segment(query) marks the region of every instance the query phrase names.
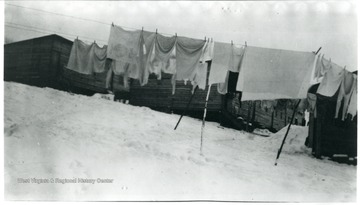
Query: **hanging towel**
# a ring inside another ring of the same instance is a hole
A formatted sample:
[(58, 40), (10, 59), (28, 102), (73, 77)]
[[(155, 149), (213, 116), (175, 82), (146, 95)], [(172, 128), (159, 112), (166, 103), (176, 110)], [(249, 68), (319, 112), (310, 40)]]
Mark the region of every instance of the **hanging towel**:
[(99, 47), (95, 42), (93, 45), (93, 58), (92, 56), (93, 62), (93, 72), (97, 73), (101, 73), (105, 71), (107, 55), (107, 47), (105, 44), (103, 47)]
[[(344, 120), (346, 115), (350, 99), (350, 98), (355, 87), (356, 86), (354, 74), (345, 70), (344, 71), (342, 79), (342, 80), (338, 94), (337, 101), (335, 116), (335, 118), (341, 117), (342, 120)], [(339, 114), (339, 110), (341, 106), (341, 104), (343, 104), (343, 108), (342, 111), (341, 116), (337, 115)]]
[(69, 59), (67, 66), (67, 68), (82, 74), (93, 74), (93, 72), (99, 73), (105, 71), (106, 58), (106, 54), (107, 46), (102, 47), (104, 48), (99, 47), (96, 43), (89, 45), (81, 41), (82, 40), (75, 39), (72, 47)]
[(233, 72), (239, 72), (240, 70), (241, 62), (243, 57), (244, 51), (244, 47), (237, 47), (236, 45), (232, 45), (231, 48), (231, 54), (229, 64), (229, 70)]
[(344, 69), (336, 64), (329, 61), (327, 65), (326, 63), (328, 62), (324, 59), (324, 65), (326, 65), (328, 70), (324, 75), (323, 79), (318, 88), (317, 93), (323, 95), (323, 96), (332, 97), (336, 92), (339, 88), (344, 76), (345, 69)]
[(140, 30), (132, 31), (128, 31), (118, 26), (114, 25), (115, 26), (111, 26), (109, 40), (108, 39), (108, 44), (107, 57), (115, 60), (119, 60), (125, 62), (133, 64), (135, 64), (139, 55), (140, 41), (141, 32)]
[(196, 68), (196, 72), (193, 81), (192, 80), (193, 87), (194, 89), (197, 85), (200, 89), (205, 90), (207, 77), (207, 72), (208, 64), (206, 63), (200, 63), (198, 67)]
[(220, 83), (225, 83), (227, 76), (229, 62), (231, 54), (231, 44), (222, 43), (216, 42), (214, 42), (214, 47), (213, 52), (214, 50), (214, 55), (211, 66), (209, 78), (209, 84)]
[(81, 41), (82, 40), (75, 39), (72, 47), (69, 59), (67, 66), (67, 68), (82, 74), (92, 74), (93, 72), (91, 59), (92, 53), (92, 45), (88, 45)]
[(176, 46), (176, 70), (177, 68), (176, 80), (181, 80), (190, 79), (199, 63), (200, 58), (202, 53), (203, 45), (204, 47), (205, 41), (203, 40), (198, 40), (185, 37), (177, 37)]
[(347, 114), (351, 114), (352, 118), (351, 119), (353, 120), (355, 115), (357, 115), (357, 75), (354, 75), (354, 89), (352, 93), (348, 107)]
[(306, 97), (308, 88), (310, 84), (311, 75), (315, 62), (315, 54), (310, 52), (303, 52), (284, 50), (254, 47), (246, 46), (245, 51), (236, 89), (238, 91), (242, 91), (242, 100), (257, 100), (288, 99), (300, 99)]

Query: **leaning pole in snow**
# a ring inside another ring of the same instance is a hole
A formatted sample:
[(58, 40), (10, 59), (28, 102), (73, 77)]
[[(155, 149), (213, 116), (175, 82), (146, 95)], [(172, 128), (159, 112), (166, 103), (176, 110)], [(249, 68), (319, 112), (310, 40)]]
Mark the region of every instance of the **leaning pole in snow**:
[(275, 166), (277, 166), (277, 161), (279, 158), (284, 144), (286, 139), (291, 126), (296, 112), (301, 100), (301, 98), (297, 103), (295, 107), (294, 108), (291, 120), (290, 120), (286, 133), (282, 142), (281, 146), (278, 151), (276, 160), (275, 161)]
[(204, 109), (204, 113), (202, 122), (201, 135), (200, 150), (200, 154), (202, 154), (202, 150), (203, 138), (203, 133), (205, 125), (205, 120), (207, 112), (207, 106), (210, 92), (211, 88), (211, 83), (208, 88), (208, 92), (207, 93), (205, 105)]
[[(282, 142), (280, 149), (278, 150), (277, 157), (275, 161), (275, 166), (277, 166), (277, 160), (279, 159), (283, 146), (289, 131), (293, 120), (297, 109), (300, 103), (301, 99), (300, 99), (296, 105), (294, 109), (292, 117), (290, 122), (286, 133)], [(319, 47), (319, 49), (315, 52), (313, 52), (316, 56), (322, 48), (323, 47)]]
[(196, 86), (193, 93), (192, 94), (188, 103), (185, 110), (184, 110), (177, 123), (174, 129), (175, 130), (176, 130), (184, 114), (187, 112), (193, 97), (195, 93), (198, 88), (198, 86)]

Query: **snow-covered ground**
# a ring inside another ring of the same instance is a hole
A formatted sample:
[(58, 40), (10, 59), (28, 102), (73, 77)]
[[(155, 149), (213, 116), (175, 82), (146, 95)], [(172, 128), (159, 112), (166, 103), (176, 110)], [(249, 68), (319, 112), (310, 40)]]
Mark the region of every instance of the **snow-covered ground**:
[[(203, 155), (199, 154), (201, 126), (201, 121), (185, 116), (175, 132), (174, 127), (180, 115), (157, 112), (145, 107), (140, 107), (118, 103), (94, 96), (90, 97), (71, 94), (48, 88), (40, 88), (5, 82), (4, 86), (5, 166), (5, 200), (194, 200), (284, 201), (298, 202), (313, 202), (356, 201), (356, 166), (341, 164), (332, 161), (316, 159), (310, 155), (310, 150), (303, 146), (307, 133), (307, 127), (293, 126), (285, 145), (277, 166), (273, 165), (286, 128), (268, 137), (264, 137), (221, 127), (218, 123), (207, 122), (204, 133)], [(80, 179), (95, 179), (95, 183), (85, 183)], [(44, 179), (41, 183), (34, 183), (33, 179)], [(64, 179), (72, 179), (72, 183), (62, 183)], [(100, 182), (97, 178), (110, 180)]]

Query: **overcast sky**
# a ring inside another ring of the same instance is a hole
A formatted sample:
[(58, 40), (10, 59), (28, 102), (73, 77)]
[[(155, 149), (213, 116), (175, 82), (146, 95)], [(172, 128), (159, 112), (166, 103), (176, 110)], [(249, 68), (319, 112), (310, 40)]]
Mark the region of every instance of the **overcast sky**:
[[(349, 71), (357, 70), (357, 10), (355, 1), (319, 2), (300, 2), (296, 1), (288, 2), (281, 1), (277, 2), (203, 2), (132, 2), (102, 1), (96, 2), (74, 1), (58, 1), (54, 2), (46, 1), (28, 1), (22, 2), (10, 1), (5, 3), (5, 37), (14, 41), (22, 40), (45, 35), (49, 33), (56, 33), (71, 40), (79, 36), (79, 39), (90, 42), (95, 40), (101, 45), (106, 44), (109, 36), (110, 26), (104, 24), (67, 17), (70, 16), (93, 20), (109, 24), (113, 23), (121, 26), (152, 31), (158, 29), (158, 33), (175, 34), (195, 38), (204, 39), (204, 37), (212, 37), (216, 41), (243, 44), (247, 41), (248, 46), (254, 46), (302, 51), (316, 51), (321, 45), (325, 57), (342, 66), (346, 66)], [(25, 7), (62, 14), (67, 16), (61, 16), (24, 8)], [(46, 32), (42, 33), (28, 30), (34, 30)], [(11, 6), (7, 4), (17, 5), (22, 7)]]

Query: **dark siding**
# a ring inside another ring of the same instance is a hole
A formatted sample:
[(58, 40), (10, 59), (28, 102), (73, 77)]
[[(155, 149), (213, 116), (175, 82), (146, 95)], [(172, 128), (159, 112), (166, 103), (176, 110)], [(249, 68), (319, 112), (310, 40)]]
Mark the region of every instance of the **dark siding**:
[[(352, 121), (349, 117), (343, 121), (340, 119), (334, 119), (335, 114), (337, 94), (335, 96), (330, 98), (319, 95), (317, 95), (317, 118), (314, 118), (313, 114), (310, 116), (313, 122), (314, 123), (310, 123), (309, 132), (310, 136), (309, 139), (311, 140), (310, 145), (312, 145), (313, 151), (317, 157), (323, 156), (327, 156), (332, 157), (333, 154), (346, 154), (349, 156), (357, 156), (357, 115)], [(339, 112), (340, 114), (342, 111), (342, 107), (341, 105)]]
[(59, 72), (58, 67), (61, 67), (61, 57), (70, 55), (65, 49), (61, 49), (55, 52), (54, 45), (59, 44), (58, 47), (71, 48), (72, 42), (56, 35), (47, 36), (18, 42), (7, 44), (4, 47), (4, 81), (12, 81), (43, 87), (45, 86), (57, 88), (58, 83), (56, 82)]
[[(226, 109), (229, 113), (235, 117), (241, 117), (247, 121), (251, 121), (253, 114), (253, 105), (255, 105), (255, 116), (254, 120), (255, 124), (257, 124), (261, 127), (270, 129), (279, 130), (286, 126), (289, 122), (288, 118), (289, 119), (292, 115), (293, 109), (287, 108), (287, 110), (285, 113), (285, 109), (278, 109), (274, 110), (274, 114), (271, 110), (262, 109), (260, 105), (261, 101), (245, 101), (241, 102), (241, 107), (239, 101), (237, 94), (236, 96), (232, 94), (228, 94), (226, 97)], [(297, 112), (294, 119), (293, 124), (302, 125), (303, 120), (304, 118), (302, 113)], [(250, 119), (248, 119), (248, 111), (250, 108)]]
[[(184, 110), (186, 107), (191, 97), (193, 87), (189, 81), (185, 86), (184, 81), (177, 81), (176, 84), (175, 94), (172, 95), (171, 75), (163, 73), (161, 80), (157, 80), (154, 75), (150, 75), (148, 82), (145, 86), (141, 86), (137, 80), (133, 80), (130, 87), (130, 103), (134, 105), (142, 106), (146, 106), (154, 109), (167, 111), (176, 110)], [(188, 110), (196, 111), (200, 111), (204, 110), (204, 108), (208, 87), (208, 85), (205, 90), (197, 89)], [(221, 111), (221, 95), (217, 91), (217, 87), (212, 85), (209, 97), (208, 106), (208, 111)]]

